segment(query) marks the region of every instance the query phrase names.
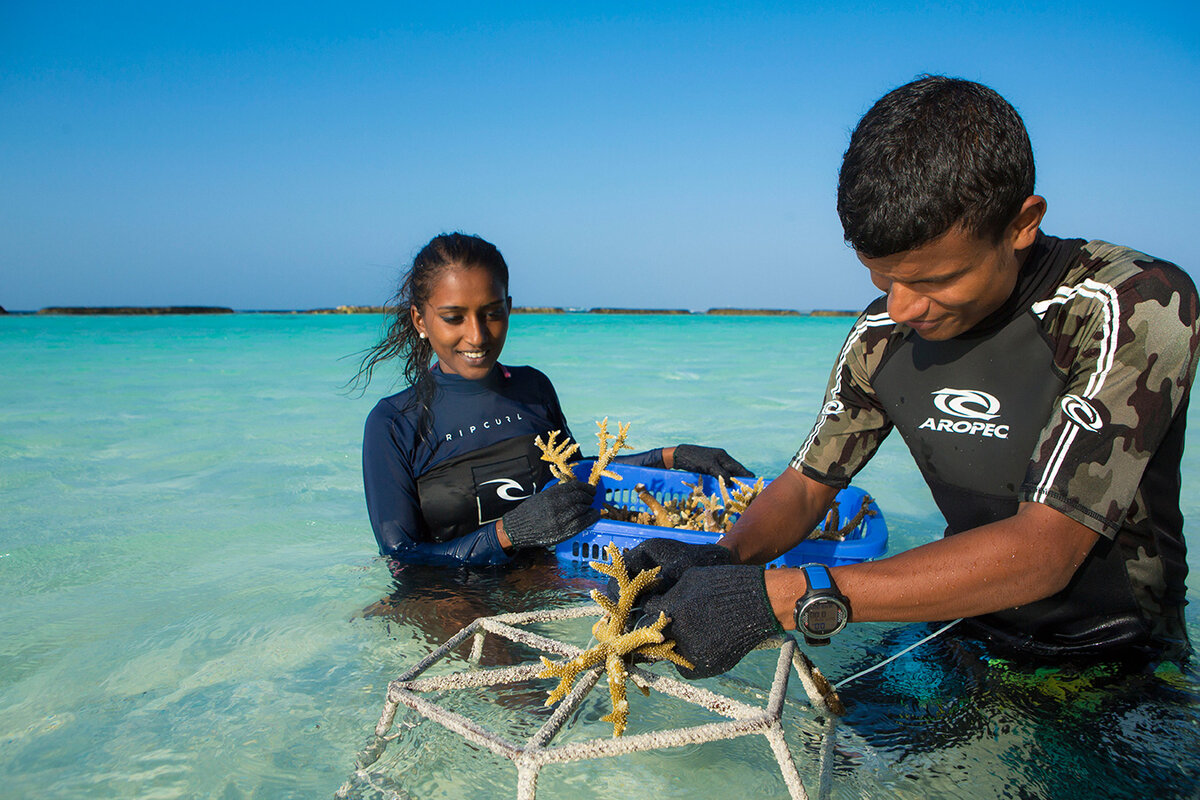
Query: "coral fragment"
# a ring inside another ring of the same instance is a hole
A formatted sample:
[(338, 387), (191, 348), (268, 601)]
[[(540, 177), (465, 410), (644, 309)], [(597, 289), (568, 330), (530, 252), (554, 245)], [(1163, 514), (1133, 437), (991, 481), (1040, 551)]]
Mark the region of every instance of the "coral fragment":
[(543, 668), (538, 677), (559, 679), (559, 684), (549, 692), (546, 705), (552, 705), (565, 697), (579, 674), (601, 663), (605, 664), (613, 711), (601, 719), (613, 723), (614, 737), (621, 736), (628, 722), (628, 706), (625, 684), (629, 676), (627, 667), (634, 656), (655, 660), (664, 659), (690, 669), (693, 665), (674, 650), (674, 642), (665, 640), (663, 630), (670, 620), (663, 613), (652, 624), (626, 631), (626, 627), (637, 596), (657, 582), (658, 567), (640, 572), (631, 579), (620, 551), (614, 542), (604, 549), (612, 563), (590, 562), (593, 569), (616, 580), (619, 588), (618, 600), (614, 602), (599, 590), (592, 590), (592, 598), (606, 614), (591, 629), (598, 644), (565, 662), (558, 663), (541, 656)]

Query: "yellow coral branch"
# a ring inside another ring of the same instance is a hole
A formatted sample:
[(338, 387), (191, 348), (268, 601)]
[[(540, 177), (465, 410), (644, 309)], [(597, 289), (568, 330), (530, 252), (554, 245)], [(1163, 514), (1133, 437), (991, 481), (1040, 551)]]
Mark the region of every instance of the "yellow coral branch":
[(600, 719), (613, 723), (614, 738), (622, 734), (628, 722), (629, 708), (626, 694), (625, 681), (628, 675), (623, 659), (615, 653), (609, 655), (606, 665), (610, 695), (613, 711)]
[(625, 683), (629, 676), (627, 666), (635, 655), (653, 659), (666, 659), (691, 669), (693, 665), (674, 651), (674, 642), (664, 640), (664, 629), (670, 620), (663, 614), (651, 625), (626, 631), (626, 626), (637, 596), (657, 581), (659, 567), (641, 571), (631, 580), (622, 554), (614, 542), (605, 548), (611, 563), (591, 562), (591, 566), (599, 572), (616, 580), (619, 588), (618, 598), (615, 603), (596, 589), (591, 596), (606, 614), (593, 625), (592, 632), (598, 644), (565, 662), (557, 663), (542, 656), (543, 667), (537, 677), (559, 678), (558, 686), (548, 694), (546, 705), (552, 705), (565, 697), (577, 676), (583, 671), (603, 662), (606, 668), (613, 711), (601, 719), (613, 723), (614, 737), (622, 735), (628, 720), (628, 706)]
[(559, 480), (564, 481), (574, 479), (573, 471), (567, 459), (579, 450), (578, 444), (568, 438), (556, 445), (556, 439), (562, 432), (557, 430), (547, 433), (547, 442), (543, 443), (540, 436), (535, 438), (534, 443), (542, 452), (542, 459), (550, 464), (551, 471)]
[[(591, 485), (597, 485), (602, 476), (620, 479), (618, 475), (606, 469), (614, 456), (624, 449), (633, 449), (625, 443), (631, 423), (618, 423), (618, 435), (614, 438), (607, 431), (608, 417), (605, 417), (601, 422), (597, 423), (599, 429), (597, 435), (599, 443), (599, 453), (588, 480)], [(609, 441), (613, 441), (611, 447)]]

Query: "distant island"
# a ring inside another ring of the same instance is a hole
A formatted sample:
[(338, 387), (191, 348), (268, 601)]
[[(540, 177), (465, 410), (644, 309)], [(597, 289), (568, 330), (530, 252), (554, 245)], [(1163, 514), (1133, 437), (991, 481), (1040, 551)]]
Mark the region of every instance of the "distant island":
[(41, 309), (36, 313), (40, 315), (158, 315), (181, 314), (230, 314), (235, 313), (233, 308), (201, 306), (105, 306), (89, 307), (69, 306), (67, 307), (49, 307)]
[(603, 314), (629, 314), (652, 315), (685, 315), (692, 314), (688, 309), (645, 309), (623, 308), (610, 308), (601, 307), (588, 309), (586, 313)]
[(382, 306), (360, 306), (342, 305), (335, 308), (322, 308), (299, 311), (290, 313), (321, 314), (358, 314), (362, 313), (375, 314), (387, 313), (389, 309)]
[[(260, 309), (236, 311), (230, 307), (207, 306), (54, 306), (43, 308), (35, 312), (21, 311), (10, 312), (0, 305), (0, 315), (18, 314), (95, 316), (106, 315), (183, 315), (244, 313), (249, 314), (389, 314), (394, 310), (386, 306), (360, 305), (340, 305), (335, 307), (307, 309)], [(582, 313), (616, 315), (675, 315), (852, 317), (861, 312), (848, 310), (821, 310), (803, 311), (789, 309), (717, 307), (695, 312), (686, 309), (624, 308), (617, 307), (571, 308), (535, 306), (513, 306), (513, 314), (553, 314)]]
[(706, 313), (710, 315), (751, 316), (802, 316), (800, 311), (789, 309), (752, 309), (730, 308), (710, 308)]

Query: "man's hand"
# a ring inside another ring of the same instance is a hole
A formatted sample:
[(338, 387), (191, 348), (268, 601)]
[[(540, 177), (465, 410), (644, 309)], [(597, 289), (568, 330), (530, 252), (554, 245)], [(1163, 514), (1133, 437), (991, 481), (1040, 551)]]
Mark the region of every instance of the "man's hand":
[[(661, 567), (657, 581), (643, 597), (643, 601), (651, 595), (660, 595), (672, 588), (684, 572), (693, 567), (732, 564), (730, 551), (716, 544), (691, 544), (664, 538), (651, 538), (624, 552), (623, 556), (630, 578), (644, 570)], [(614, 603), (618, 601), (619, 587), (615, 579), (610, 579), (604, 592)]]
[(783, 630), (771, 609), (764, 582), (764, 567), (744, 565), (726, 565), (689, 568), (665, 594), (652, 596), (645, 604), (639, 626), (650, 624), (663, 612), (671, 620), (664, 632), (666, 638), (675, 640), (675, 650), (695, 666), (692, 670), (677, 666), (679, 673), (689, 679), (710, 677), (727, 671), (736, 665), (747, 652), (769, 637), (782, 634)]

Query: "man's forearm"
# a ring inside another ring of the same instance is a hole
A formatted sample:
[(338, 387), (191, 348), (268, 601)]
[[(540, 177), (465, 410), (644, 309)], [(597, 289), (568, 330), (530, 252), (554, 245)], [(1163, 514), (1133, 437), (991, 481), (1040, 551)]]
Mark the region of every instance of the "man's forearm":
[[(1046, 506), (1026, 502), (1016, 516), (918, 547), (882, 560), (833, 568), (831, 572), (841, 592), (849, 598), (853, 621), (938, 621), (991, 613), (1043, 599), (1063, 589), (1099, 537), (1093, 531)], [(798, 569), (767, 570), (766, 580), (773, 610), (785, 628), (793, 628), (792, 615), (795, 602), (805, 590), (805, 579)]]
[(829, 507), (837, 493), (836, 489), (816, 482), (789, 466), (759, 494), (739, 519), (730, 533), (717, 542), (732, 551), (735, 562), (751, 564), (764, 564), (787, 552), (810, 533)]

